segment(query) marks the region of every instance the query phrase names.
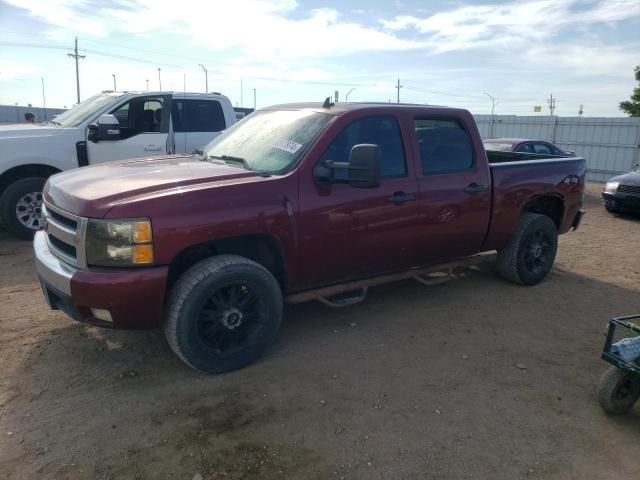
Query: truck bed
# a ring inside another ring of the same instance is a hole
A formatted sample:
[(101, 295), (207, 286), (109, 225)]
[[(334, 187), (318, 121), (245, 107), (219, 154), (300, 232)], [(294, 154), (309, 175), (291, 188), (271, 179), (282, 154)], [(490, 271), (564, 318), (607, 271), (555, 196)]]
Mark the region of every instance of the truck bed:
[(530, 201), (537, 196), (550, 195), (558, 198), (558, 204), (562, 210), (561, 219), (557, 226), (559, 233), (564, 233), (571, 228), (575, 216), (582, 204), (582, 189), (585, 180), (586, 162), (582, 157), (563, 157), (515, 152), (487, 151), (493, 185), (492, 216), (484, 250), (498, 249), (504, 247), (511, 239), (524, 201)]
[(487, 157), (490, 164), (495, 164), (509, 162), (537, 161), (542, 160), (568, 160), (580, 157), (569, 157), (528, 153), (520, 152), (505, 151), (491, 150), (486, 150)]

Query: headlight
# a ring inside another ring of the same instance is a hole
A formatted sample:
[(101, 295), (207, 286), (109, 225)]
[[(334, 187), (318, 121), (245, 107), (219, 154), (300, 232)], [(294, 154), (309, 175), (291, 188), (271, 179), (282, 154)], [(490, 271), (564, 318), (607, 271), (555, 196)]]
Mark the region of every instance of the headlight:
[(616, 193), (619, 185), (619, 182), (607, 182), (604, 190), (606, 194), (607, 193), (613, 194)]
[(86, 244), (87, 264), (97, 266), (129, 266), (148, 265), (153, 263), (153, 255), (152, 232), (150, 219), (141, 219), (113, 220), (103, 220), (89, 219), (87, 226)]

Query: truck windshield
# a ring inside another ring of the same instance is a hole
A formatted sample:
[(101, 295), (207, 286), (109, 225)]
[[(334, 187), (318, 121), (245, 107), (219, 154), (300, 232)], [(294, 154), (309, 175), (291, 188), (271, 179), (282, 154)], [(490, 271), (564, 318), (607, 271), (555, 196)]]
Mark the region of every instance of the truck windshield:
[(203, 148), (203, 158), (213, 161), (229, 161), (229, 163), (240, 163), (247, 169), (274, 174), (283, 173), (294, 166), (305, 150), (316, 138), (333, 116), (328, 114), (304, 110), (283, 110), (281, 111), (262, 111), (253, 113), (223, 133)]
[(56, 117), (56, 118), (50, 122), (63, 127), (77, 127), (90, 117), (96, 113), (104, 106), (115, 101), (117, 97), (113, 95), (103, 94), (98, 94), (87, 99), (70, 109)]

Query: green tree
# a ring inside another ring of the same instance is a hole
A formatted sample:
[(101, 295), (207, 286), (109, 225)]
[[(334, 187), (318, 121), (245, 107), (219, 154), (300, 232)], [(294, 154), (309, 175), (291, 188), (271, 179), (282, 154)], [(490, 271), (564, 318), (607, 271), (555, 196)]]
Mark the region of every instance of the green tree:
[[(630, 101), (626, 101), (620, 102), (619, 107), (621, 110), (628, 114), (632, 117), (640, 117), (640, 86), (635, 88), (634, 88)], [(635, 78), (640, 84), (640, 66), (636, 66), (634, 70), (635, 72)]]

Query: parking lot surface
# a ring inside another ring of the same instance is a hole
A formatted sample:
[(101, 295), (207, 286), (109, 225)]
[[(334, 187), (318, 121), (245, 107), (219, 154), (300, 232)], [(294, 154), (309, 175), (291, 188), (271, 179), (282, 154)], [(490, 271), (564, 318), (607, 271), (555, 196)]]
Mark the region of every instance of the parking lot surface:
[(171, 353), (160, 331), (142, 332), (110, 331), (77, 324), (61, 313), (47, 310), (34, 272), (31, 244), (0, 235), (0, 479), (165, 479), (449, 479), (472, 478), (515, 479), (636, 479), (640, 473), (640, 406), (624, 417), (607, 417), (598, 406), (595, 394), (598, 378), (607, 365), (599, 359), (607, 318), (640, 312), (640, 219), (607, 215), (599, 203), (599, 185), (590, 185), (585, 200), (587, 215), (579, 231), (561, 236), (557, 265), (548, 279), (536, 287), (519, 287), (498, 279), (492, 263), (460, 272), (452, 281), (430, 288), (408, 281), (372, 289), (366, 303), (334, 311), (316, 303), (287, 307), (280, 338), (260, 362), (243, 370), (222, 376), (209, 376), (189, 369)]

